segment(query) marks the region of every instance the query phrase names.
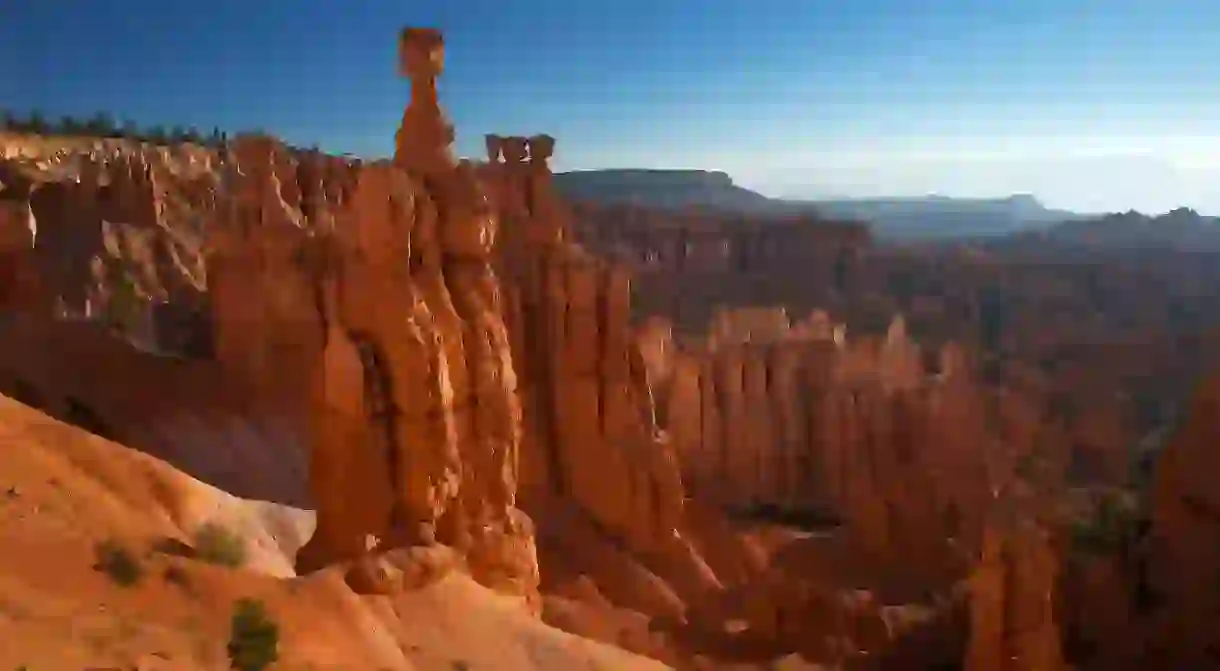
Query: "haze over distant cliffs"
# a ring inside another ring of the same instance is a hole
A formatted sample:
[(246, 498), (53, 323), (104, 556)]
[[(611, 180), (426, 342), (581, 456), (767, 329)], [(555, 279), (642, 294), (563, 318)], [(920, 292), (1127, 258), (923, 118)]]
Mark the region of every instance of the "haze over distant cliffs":
[(682, 208), (698, 206), (750, 211), (770, 211), (791, 206), (786, 202), (768, 197), (735, 184), (725, 172), (694, 170), (626, 169), (609, 169), (556, 173), (555, 185), (562, 195), (570, 199), (598, 202), (635, 202), (642, 205), (665, 208)]
[(690, 170), (614, 169), (567, 172), (556, 174), (555, 184), (561, 193), (571, 199), (598, 202), (628, 202), (668, 209), (699, 207), (734, 210), (750, 213), (777, 213), (815, 210), (830, 218), (868, 221), (878, 237), (893, 239), (926, 239), (1002, 235), (1042, 228), (1062, 221), (1083, 218), (1082, 214), (1047, 208), (1030, 194), (991, 199), (967, 199), (938, 196), (902, 198), (805, 200), (771, 198), (735, 184), (730, 176), (722, 172)]

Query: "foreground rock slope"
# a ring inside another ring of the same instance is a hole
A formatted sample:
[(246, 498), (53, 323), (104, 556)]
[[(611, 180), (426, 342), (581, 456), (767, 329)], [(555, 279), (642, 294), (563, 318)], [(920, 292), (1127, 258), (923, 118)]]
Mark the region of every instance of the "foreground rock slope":
[[(292, 557), (313, 531), (311, 511), (235, 497), (187, 476), (162, 462), (60, 422), (4, 397), (0, 401), (0, 436), (8, 447), (0, 453), (3, 504), (0, 508), (0, 598), (4, 605), (0, 625), (0, 664), (7, 668), (73, 669), (92, 668), (203, 669), (227, 668), (226, 646), (234, 603), (243, 597), (261, 600), (280, 628), (280, 669), (420, 669), (487, 668), (658, 669), (664, 667), (550, 628), (539, 622), (522, 602), (493, 594), (459, 571), (446, 572), (421, 590), (370, 598), (355, 594), (334, 569), (295, 578)], [(190, 556), (203, 524), (217, 524), (246, 539), (247, 561), (240, 569), (224, 568)], [(124, 586), (95, 566), (98, 546), (109, 541), (130, 549), (141, 575), (134, 586)]]

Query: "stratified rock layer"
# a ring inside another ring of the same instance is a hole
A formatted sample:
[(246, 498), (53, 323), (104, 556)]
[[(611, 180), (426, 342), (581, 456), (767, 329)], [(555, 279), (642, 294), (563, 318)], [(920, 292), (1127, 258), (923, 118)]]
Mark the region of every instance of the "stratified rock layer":
[(852, 342), (820, 312), (792, 327), (768, 324), (785, 316), (762, 318), (757, 311), (749, 314), (722, 314), (706, 344), (679, 347), (656, 321), (640, 335), (657, 383), (660, 414), (681, 462), (686, 482), (695, 495), (740, 510), (788, 510), (825, 521), (842, 520), (861, 547), (877, 557), (898, 557), (919, 579), (949, 578), (955, 565), (979, 544), (983, 518), (1013, 450), (1023, 448), (987, 419), (992, 411), (962, 354), (952, 346), (942, 349), (938, 372), (925, 371), (921, 352), (906, 335), (901, 318), (894, 321), (885, 340), (867, 338)]

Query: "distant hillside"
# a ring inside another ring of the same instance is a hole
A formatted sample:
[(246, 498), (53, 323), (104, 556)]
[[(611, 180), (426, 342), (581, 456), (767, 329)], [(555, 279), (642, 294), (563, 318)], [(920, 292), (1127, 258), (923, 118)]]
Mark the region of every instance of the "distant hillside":
[(1132, 211), (1063, 222), (1049, 228), (993, 239), (995, 245), (1010, 247), (1027, 246), (1031, 248), (1043, 249), (1049, 244), (1067, 247), (1084, 247), (1095, 249), (1167, 248), (1184, 251), (1213, 253), (1220, 252), (1220, 218), (1203, 216), (1189, 208), (1179, 208), (1161, 215), (1151, 216)]
[(800, 208), (800, 204), (790, 204), (770, 198), (736, 185), (727, 173), (712, 171), (680, 170), (617, 169), (566, 172), (555, 174), (555, 185), (562, 195), (570, 199), (606, 203), (633, 202), (642, 205), (666, 209), (678, 209), (695, 206), (747, 211), (777, 211)]
[(871, 222), (877, 235), (894, 239), (930, 239), (1005, 235), (1049, 226), (1056, 223), (1081, 218), (1081, 214), (1047, 208), (1033, 196), (1023, 194), (993, 199), (967, 199), (936, 196), (912, 198), (857, 199), (805, 201), (830, 217), (859, 219)]
[(894, 240), (937, 239), (1004, 235), (1045, 227), (1058, 222), (1080, 218), (1079, 214), (1045, 208), (1034, 196), (1020, 195), (995, 199), (961, 199), (937, 196), (917, 198), (803, 200), (770, 198), (739, 186), (726, 173), (691, 170), (649, 170), (623, 169), (568, 172), (555, 175), (559, 192), (570, 199), (607, 203), (628, 202), (664, 209), (678, 209), (694, 206), (762, 213), (791, 213), (814, 210), (829, 218), (868, 221), (878, 237)]

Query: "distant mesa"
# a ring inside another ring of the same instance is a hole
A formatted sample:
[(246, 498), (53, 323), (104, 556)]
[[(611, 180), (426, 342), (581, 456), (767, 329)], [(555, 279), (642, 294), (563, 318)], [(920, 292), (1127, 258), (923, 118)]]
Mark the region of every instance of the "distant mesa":
[(938, 194), (919, 197), (814, 199), (772, 198), (735, 184), (729, 175), (720, 171), (640, 169), (610, 169), (565, 172), (555, 175), (555, 186), (565, 198), (596, 203), (628, 203), (660, 209), (708, 208), (752, 214), (819, 214), (830, 219), (867, 221), (879, 238), (898, 240), (933, 240), (950, 238), (1005, 235), (1044, 228), (1055, 223), (1083, 218), (1078, 213), (1048, 208), (1030, 193), (990, 199), (956, 198)]
[(555, 174), (555, 186), (561, 194), (569, 199), (605, 203), (619, 203), (628, 202), (666, 209), (677, 209), (699, 206), (750, 211), (765, 211), (785, 207), (782, 203), (735, 184), (729, 174), (718, 171), (647, 169), (610, 169), (565, 172)]

